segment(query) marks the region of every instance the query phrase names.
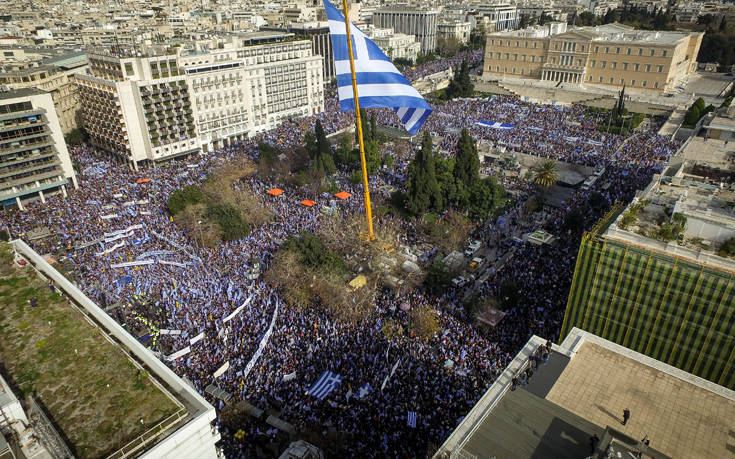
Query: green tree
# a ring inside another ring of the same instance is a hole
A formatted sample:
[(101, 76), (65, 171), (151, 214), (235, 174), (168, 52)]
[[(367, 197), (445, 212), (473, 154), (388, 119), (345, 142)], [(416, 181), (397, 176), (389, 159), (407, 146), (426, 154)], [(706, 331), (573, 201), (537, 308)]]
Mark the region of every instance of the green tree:
[(207, 208), (206, 217), (212, 221), (216, 222), (219, 226), (223, 233), (223, 239), (227, 241), (239, 239), (246, 237), (250, 230), (249, 226), (242, 218), (240, 211), (232, 204), (227, 203), (225, 204), (213, 204)]
[(457, 146), (456, 162), (454, 166), (453, 173), (456, 182), (461, 183), (470, 188), (476, 183), (479, 178), (479, 168), (480, 164), (476, 144), (469, 132), (466, 128), (462, 130)]
[(345, 166), (353, 166), (357, 159), (354, 153), (353, 145), (350, 135), (342, 135), (339, 140), (335, 156), (335, 162), (340, 165)]
[(453, 158), (445, 159), (440, 156), (435, 156), (435, 166), (437, 182), (445, 205), (454, 202), (458, 199), (458, 193), (461, 189), (462, 184), (456, 181), (453, 171), (456, 167), (456, 159)]
[(371, 140), (365, 144), (365, 155), (367, 172), (371, 175), (377, 172), (381, 164), (381, 160), (378, 143), (374, 140)]
[(278, 155), (278, 151), (271, 145), (265, 142), (260, 142), (258, 146), (259, 154), (259, 160), (267, 164), (272, 164), (276, 159)]
[(331, 157), (331, 151), (329, 143), (322, 125), (320, 120), (317, 120), (315, 126), (314, 130), (316, 138), (316, 147), (318, 154), (329, 154)]
[(309, 130), (304, 135), (304, 143), (306, 151), (308, 152), (309, 158), (314, 159), (318, 153), (317, 142), (315, 133)]
[(200, 203), (204, 201), (204, 195), (198, 186), (191, 185), (181, 189), (175, 190), (169, 197), (167, 204), (168, 211), (173, 215), (175, 215), (184, 210), (189, 205)]
[(548, 187), (552, 185), (558, 180), (558, 176), (557, 165), (555, 161), (547, 159), (536, 169), (533, 180), (537, 184), (544, 188)]
[(435, 160), (431, 136), (428, 132), (424, 132), (424, 136), (422, 142), (422, 147), (416, 154), (409, 166), (409, 177), (407, 185), (407, 210), (414, 215), (420, 215), (431, 208), (438, 209), (442, 209), (443, 203), (441, 192), (436, 179)]
[(87, 141), (88, 136), (85, 130), (81, 128), (74, 128), (65, 136), (65, 140), (67, 144), (72, 145), (77, 145), (83, 143)]
[(432, 262), (428, 269), (424, 280), (424, 284), (427, 290), (432, 293), (441, 293), (449, 286), (451, 279), (451, 275), (439, 255), (437, 255)]
[(478, 181), (469, 189), (470, 197), (467, 209), (468, 215), (474, 220), (479, 221), (483, 221), (489, 218), (503, 203), (505, 193), (503, 187), (496, 181), (494, 177), (489, 177)]
[(392, 170), (393, 170), (394, 165), (394, 161), (392, 156), (390, 155), (385, 155), (384, 159), (383, 157), (383, 162), (386, 167)]

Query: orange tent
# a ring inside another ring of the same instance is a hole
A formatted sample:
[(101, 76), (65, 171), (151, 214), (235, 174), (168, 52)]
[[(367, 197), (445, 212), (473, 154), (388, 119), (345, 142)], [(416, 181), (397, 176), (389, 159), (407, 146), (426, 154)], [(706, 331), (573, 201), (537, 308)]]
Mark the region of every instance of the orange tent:
[(135, 182), (138, 184), (147, 183), (151, 181), (151, 179), (150, 178), (147, 178), (143, 179), (139, 179)]
[(274, 188), (270, 190), (267, 193), (273, 196), (278, 196), (284, 193), (284, 190), (278, 188)]
[(335, 194), (335, 196), (342, 200), (343, 200), (351, 196), (351, 194), (345, 191), (341, 191), (341, 192)]
[(301, 204), (305, 206), (310, 207), (314, 206), (317, 203), (314, 201), (310, 200), (306, 199), (306, 200), (301, 201)]

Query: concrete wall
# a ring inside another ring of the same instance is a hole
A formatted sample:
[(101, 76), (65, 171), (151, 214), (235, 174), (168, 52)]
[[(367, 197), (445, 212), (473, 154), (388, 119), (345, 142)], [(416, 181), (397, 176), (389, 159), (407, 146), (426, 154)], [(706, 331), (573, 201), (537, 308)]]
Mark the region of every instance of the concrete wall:
[(74, 285), (52, 267), (23, 241), (18, 239), (11, 242), (16, 252), (22, 256), (44, 276), (54, 281), (55, 285), (71, 298), (110, 336), (119, 342), (124, 349), (141, 363), (176, 396), (178, 400), (184, 403), (189, 412), (191, 419), (140, 457), (146, 458), (195, 459), (218, 458), (215, 444), (220, 438), (220, 434), (212, 424), (216, 417), (215, 409), (200, 395), (160, 361), (147, 349)]

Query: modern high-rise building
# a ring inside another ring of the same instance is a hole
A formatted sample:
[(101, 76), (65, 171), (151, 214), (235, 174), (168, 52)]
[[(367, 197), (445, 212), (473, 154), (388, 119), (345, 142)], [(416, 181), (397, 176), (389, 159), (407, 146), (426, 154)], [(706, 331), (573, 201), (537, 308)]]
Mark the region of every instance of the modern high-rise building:
[(731, 389), (735, 388), (735, 243), (735, 168), (730, 159), (731, 154), (724, 141), (694, 137), (672, 161), (664, 173), (656, 177), (620, 215), (612, 214), (582, 239), (561, 333), (562, 340), (573, 327), (577, 327), (668, 364)]
[(395, 32), (405, 34), (414, 35), (421, 44), (421, 51), (425, 54), (436, 51), (437, 45), (437, 27), (439, 14), (439, 10), (427, 9), (419, 9), (411, 7), (396, 6), (396, 7), (385, 8), (378, 10), (373, 13), (373, 26), (380, 28), (392, 28)]
[(610, 24), (594, 27), (584, 27), (567, 30), (566, 24), (551, 23), (544, 26), (487, 35), (483, 73), (484, 79), (496, 79), (500, 77), (524, 78), (548, 81), (618, 88), (624, 86), (638, 90), (660, 92), (667, 91), (675, 87), (696, 70), (696, 59), (703, 36), (701, 32), (651, 31), (637, 30), (618, 24)]
[(242, 36), (231, 42), (212, 47), (201, 43), (199, 47), (155, 49), (145, 51), (95, 50), (89, 53), (90, 74), (77, 76), (83, 110), (84, 123), (93, 143), (136, 169), (141, 161), (156, 163), (176, 157), (212, 150), (272, 128), (285, 119), (316, 113), (323, 109), (322, 57), (313, 55), (311, 42), (304, 40), (251, 45), (252, 37)]
[(45, 196), (60, 193), (66, 195), (68, 184), (77, 187), (76, 178), (58, 119), (52, 98), (50, 93), (34, 88), (25, 88), (0, 93), (0, 201), (4, 207), (16, 207), (22, 210), (27, 202), (38, 200), (45, 202)]

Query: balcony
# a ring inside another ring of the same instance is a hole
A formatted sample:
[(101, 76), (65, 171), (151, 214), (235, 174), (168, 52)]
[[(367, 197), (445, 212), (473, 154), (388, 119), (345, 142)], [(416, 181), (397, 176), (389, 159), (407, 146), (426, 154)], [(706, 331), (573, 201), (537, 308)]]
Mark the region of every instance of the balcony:
[(7, 155), (19, 152), (42, 148), (44, 147), (53, 146), (53, 141), (49, 140), (42, 140), (44, 141), (27, 143), (15, 146), (10, 145), (7, 147), (0, 148), (0, 155)]

